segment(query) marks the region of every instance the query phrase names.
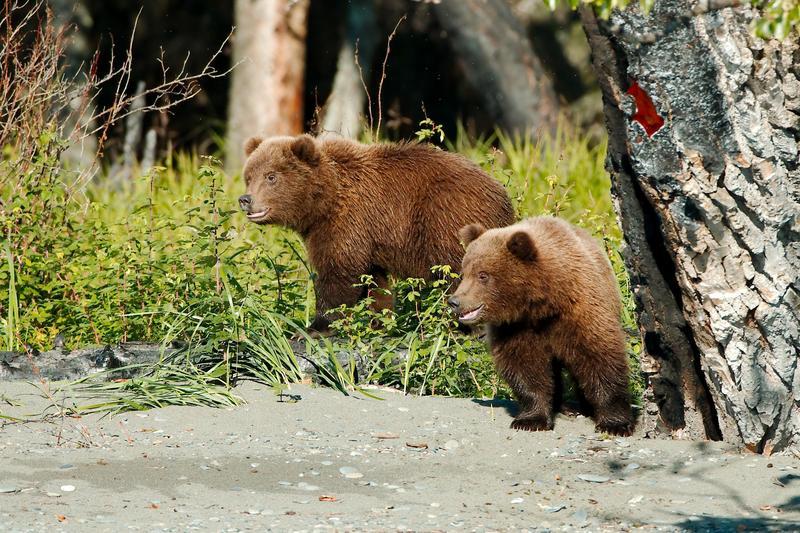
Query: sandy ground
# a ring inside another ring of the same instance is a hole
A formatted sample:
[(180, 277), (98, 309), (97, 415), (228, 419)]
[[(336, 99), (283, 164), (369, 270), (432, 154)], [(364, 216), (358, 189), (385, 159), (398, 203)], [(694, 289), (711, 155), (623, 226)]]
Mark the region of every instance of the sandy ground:
[[(742, 455), (721, 444), (624, 438), (602, 439), (588, 419), (559, 416), (554, 432), (520, 433), (508, 429), (510, 405), (459, 399), (405, 397), (398, 393), (379, 391), (384, 401), (344, 396), (331, 390), (298, 386), (291, 390), (300, 400), (281, 403), (271, 390), (247, 384), (237, 390), (248, 404), (229, 409), (173, 407), (104, 418), (95, 416), (44, 423), (5, 424), (0, 431), (0, 531), (100, 531), (379, 530), (554, 530), (615, 531), (624, 529), (726, 531), (800, 530), (800, 462), (796, 457)], [(23, 405), (0, 407), (2, 413), (17, 415), (39, 411), (43, 405), (30, 384), (0, 382), (1, 395), (18, 400)]]

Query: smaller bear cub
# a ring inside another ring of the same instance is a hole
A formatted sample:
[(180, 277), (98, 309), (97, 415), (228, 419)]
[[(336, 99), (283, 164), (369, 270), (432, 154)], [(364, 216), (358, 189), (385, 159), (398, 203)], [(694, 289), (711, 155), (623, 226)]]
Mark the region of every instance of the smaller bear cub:
[(462, 281), (449, 302), (464, 325), (487, 325), (487, 338), (497, 370), (513, 390), (521, 410), (510, 426), (515, 429), (534, 431), (552, 429), (562, 364), (571, 373), (593, 413), (597, 430), (615, 435), (630, 436), (635, 426), (628, 387), (628, 365), (621, 319), (621, 297), (610, 262), (596, 240), (586, 231), (554, 217), (535, 217), (504, 228), (487, 230), (478, 223), (461, 228), (460, 237), (467, 250), (462, 265)]

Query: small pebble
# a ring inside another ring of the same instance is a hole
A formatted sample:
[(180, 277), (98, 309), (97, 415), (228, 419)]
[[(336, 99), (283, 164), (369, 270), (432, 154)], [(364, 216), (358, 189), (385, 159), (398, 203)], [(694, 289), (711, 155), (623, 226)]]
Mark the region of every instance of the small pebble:
[(640, 466), (638, 463), (629, 463), (624, 469), (624, 471), (628, 471), (629, 472), (637, 469), (641, 467)]
[(460, 446), (459, 442), (453, 439), (446, 441), (443, 447), (448, 450), (452, 450), (456, 449)]
[(512, 499), (510, 503), (515, 504), (519, 504), (524, 502), (524, 499), (520, 497), (519, 497)]
[(608, 482), (610, 478), (603, 476), (591, 474), (578, 474), (577, 478), (584, 481), (594, 483), (603, 483)]
[(75, 491), (76, 487), (72, 485), (62, 485), (59, 489), (63, 492), (71, 492)]
[(339, 468), (339, 472), (346, 478), (353, 479), (357, 479), (363, 477), (363, 474), (356, 469), (348, 466), (343, 467)]
[(561, 503), (550, 506), (544, 506), (540, 505), (544, 512), (551, 513), (555, 513), (560, 511), (566, 508), (566, 504)]

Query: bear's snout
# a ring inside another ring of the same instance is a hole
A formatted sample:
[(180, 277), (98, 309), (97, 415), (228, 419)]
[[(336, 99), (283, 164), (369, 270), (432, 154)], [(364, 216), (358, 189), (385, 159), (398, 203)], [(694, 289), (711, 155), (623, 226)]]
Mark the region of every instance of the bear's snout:
[(452, 295), (454, 296), (449, 297), (447, 301), (448, 304), (454, 312), (457, 312), (460, 306), (460, 300), (456, 295)]
[(250, 213), (252, 206), (252, 195), (246, 194), (239, 197), (238, 201), (241, 209), (246, 212)]

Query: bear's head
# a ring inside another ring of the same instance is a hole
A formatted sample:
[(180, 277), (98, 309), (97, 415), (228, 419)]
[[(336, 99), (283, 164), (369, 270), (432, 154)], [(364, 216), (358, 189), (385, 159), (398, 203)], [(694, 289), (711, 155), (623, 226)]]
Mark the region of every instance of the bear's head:
[(264, 140), (258, 137), (248, 139), (245, 144), (246, 160), (243, 173), (247, 188), (246, 193), (239, 198), (240, 207), (251, 221), (260, 224), (277, 224), (296, 229), (303, 227), (312, 209), (315, 179), (318, 173), (321, 155), (315, 139), (307, 134), (296, 137), (275, 137)]
[(461, 323), (469, 325), (515, 323), (532, 313), (536, 314), (536, 308), (546, 303), (546, 286), (541, 281), (541, 259), (531, 234), (523, 228), (517, 226), (488, 230), (479, 224), (472, 224), (461, 228), (459, 235), (466, 250), (462, 263), (462, 280), (449, 302)]

